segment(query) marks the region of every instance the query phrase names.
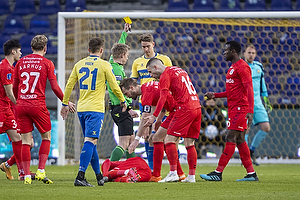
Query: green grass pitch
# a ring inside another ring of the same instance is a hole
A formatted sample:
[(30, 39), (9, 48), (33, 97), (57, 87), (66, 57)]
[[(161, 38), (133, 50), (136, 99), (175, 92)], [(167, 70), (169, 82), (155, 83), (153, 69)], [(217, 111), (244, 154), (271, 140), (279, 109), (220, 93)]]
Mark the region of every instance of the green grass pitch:
[[(279, 199), (283, 200), (300, 199), (300, 166), (297, 164), (263, 164), (255, 168), (260, 180), (259, 182), (236, 182), (236, 180), (246, 175), (245, 169), (240, 164), (230, 164), (224, 169), (222, 182), (210, 182), (202, 180), (199, 175), (203, 173), (208, 173), (214, 170), (217, 165), (209, 164), (198, 164), (196, 172), (196, 183), (114, 183), (112, 182), (106, 183), (104, 187), (97, 186), (93, 188), (81, 187), (75, 187), (73, 183), (77, 173), (78, 166), (46, 166), (47, 176), (55, 183), (51, 185), (47, 185), (37, 181), (32, 181), (32, 185), (24, 185), (22, 181), (17, 181), (17, 170), (15, 166), (11, 169), (16, 180), (7, 180), (4, 173), (0, 171), (0, 186), (1, 200), (26, 199), (31, 199), (35, 200), (39, 199), (72, 200), (76, 199), (81, 200), (120, 199), (124, 200), (129, 199), (131, 200), (136, 199), (181, 199), (185, 200), (196, 199), (231, 199), (252, 199), (256, 200), (261, 199)], [(90, 166), (86, 173), (87, 180), (92, 184), (96, 185), (96, 179)], [(163, 177), (169, 172), (169, 165), (163, 165), (162, 172)], [(182, 165), (184, 172), (188, 173), (188, 165)], [(32, 166), (31, 170), (35, 172), (38, 166)]]

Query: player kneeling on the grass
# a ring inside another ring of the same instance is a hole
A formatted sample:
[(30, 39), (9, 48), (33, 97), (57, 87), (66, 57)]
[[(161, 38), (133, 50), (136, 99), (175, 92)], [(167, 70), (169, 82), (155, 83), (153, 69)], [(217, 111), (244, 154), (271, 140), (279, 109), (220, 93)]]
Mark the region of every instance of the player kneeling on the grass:
[(136, 182), (147, 182), (150, 180), (151, 174), (151, 170), (148, 165), (142, 158), (138, 157), (135, 157), (131, 158), (126, 159), (128, 160), (122, 161), (111, 161), (108, 159), (103, 162), (101, 166), (102, 171), (104, 177), (108, 177), (108, 181), (119, 182), (135, 183)]

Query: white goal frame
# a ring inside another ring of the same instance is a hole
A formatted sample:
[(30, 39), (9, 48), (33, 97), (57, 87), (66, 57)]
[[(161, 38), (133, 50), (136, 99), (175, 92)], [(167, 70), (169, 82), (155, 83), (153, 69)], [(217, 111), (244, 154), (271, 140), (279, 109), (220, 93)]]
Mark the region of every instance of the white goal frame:
[[(300, 18), (300, 12), (296, 11), (275, 12), (269, 11), (262, 12), (58, 12), (58, 55), (57, 53), (58, 60), (58, 68), (57, 72), (58, 76), (58, 84), (64, 92), (65, 86), (65, 46), (66, 46), (65, 39), (66, 35), (65, 24), (65, 19), (70, 18), (123, 18), (127, 16), (133, 19), (144, 18)], [(57, 111), (59, 142), (59, 156), (57, 162), (58, 165), (65, 165), (65, 123), (60, 116), (61, 102), (58, 98), (57, 103)]]

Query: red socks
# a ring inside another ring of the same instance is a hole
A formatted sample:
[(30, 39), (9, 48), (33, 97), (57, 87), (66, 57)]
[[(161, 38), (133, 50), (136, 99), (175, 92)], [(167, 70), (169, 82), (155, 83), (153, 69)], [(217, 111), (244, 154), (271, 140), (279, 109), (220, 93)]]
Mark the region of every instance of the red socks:
[(255, 171), (253, 167), (253, 166), (250, 155), (250, 151), (248, 146), (246, 142), (243, 143), (238, 145), (237, 145), (242, 163), (246, 169), (247, 173), (254, 173)]
[(225, 148), (219, 160), (218, 166), (216, 170), (216, 171), (221, 172), (223, 172), (224, 169), (233, 155), (234, 153), (236, 144), (231, 142), (226, 142)]
[[(7, 164), (11, 166), (16, 163), (15, 155), (14, 154), (5, 162), (9, 163)], [(21, 154), (21, 151), (20, 152)]]
[(31, 158), (30, 149), (30, 145), (28, 144), (23, 144), (22, 147), (22, 167), (23, 165), (25, 175), (30, 175), (30, 164)]
[(176, 170), (177, 172), (177, 165), (178, 155), (176, 145), (175, 143), (168, 143), (166, 144), (165, 145), (165, 149), (167, 156), (170, 166), (170, 171), (174, 171)]
[(13, 142), (12, 141), (12, 146), (14, 155), (9, 159), (11, 162), (10, 164), (8, 161), (8, 163), (11, 167), (14, 164), (13, 161), (17, 164), (19, 174), (23, 170), (22, 167), (21, 163), (22, 161), (22, 140), (14, 142)]
[(186, 147), (187, 151), (187, 157), (189, 168), (189, 175), (195, 175), (195, 173), (197, 162), (197, 153), (194, 145)]
[(164, 155), (164, 143), (162, 142), (153, 142), (154, 147), (153, 156), (153, 171), (152, 175), (156, 177), (159, 177), (161, 174), (161, 170), (162, 162)]
[(39, 162), (38, 169), (45, 169), (46, 161), (47, 161), (50, 150), (50, 140), (42, 140), (42, 141), (39, 151)]

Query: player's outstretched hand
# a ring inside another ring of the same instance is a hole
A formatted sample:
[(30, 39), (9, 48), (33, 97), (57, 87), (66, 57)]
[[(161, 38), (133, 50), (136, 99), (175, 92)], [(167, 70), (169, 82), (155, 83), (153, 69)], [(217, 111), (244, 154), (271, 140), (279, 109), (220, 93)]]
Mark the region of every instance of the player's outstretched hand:
[(162, 123), (162, 121), (156, 120), (154, 124), (154, 130), (156, 133), (158, 129)]
[(64, 121), (66, 118), (67, 118), (69, 110), (69, 106), (62, 106), (60, 113)]
[(209, 92), (205, 93), (204, 97), (205, 95), (208, 99), (212, 99), (215, 98), (214, 92)]
[(152, 125), (156, 118), (155, 116), (151, 115), (147, 117), (145, 117), (145, 119), (146, 121), (143, 126), (146, 127), (150, 127), (148, 126)]
[(135, 118), (139, 116), (137, 112), (131, 109), (128, 111), (128, 112), (132, 118)]
[(252, 123), (253, 119), (253, 114), (251, 113), (247, 113), (246, 117), (248, 120), (247, 125), (247, 127), (249, 130)]
[(124, 32), (128, 33), (126, 32), (130, 31), (131, 27), (131, 24), (127, 23), (125, 23), (124, 26)]
[(130, 154), (135, 151), (135, 150), (139, 143), (139, 141), (135, 139), (130, 145), (128, 148), (128, 153)]
[(69, 111), (72, 113), (75, 113), (76, 112), (76, 108), (75, 103), (71, 102), (68, 102)]

